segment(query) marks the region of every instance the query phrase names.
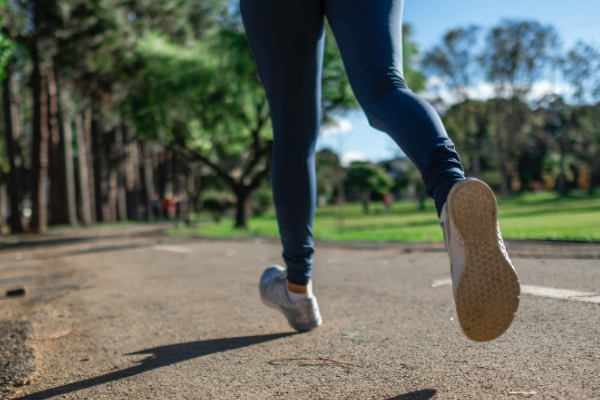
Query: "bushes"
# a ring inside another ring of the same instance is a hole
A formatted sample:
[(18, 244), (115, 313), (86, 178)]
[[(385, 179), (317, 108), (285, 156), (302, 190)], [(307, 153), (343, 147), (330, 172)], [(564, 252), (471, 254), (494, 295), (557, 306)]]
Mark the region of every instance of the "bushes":
[(204, 196), (202, 204), (204, 210), (212, 214), (213, 219), (218, 224), (227, 211), (234, 208), (236, 202), (234, 197), (230, 195), (215, 193), (209, 193)]
[[(202, 205), (204, 211), (210, 213), (214, 221), (218, 223), (231, 211), (236, 207), (236, 200), (234, 196), (230, 194), (221, 192), (208, 192), (203, 197)], [(263, 188), (255, 193), (251, 201), (251, 207), (252, 215), (261, 216), (271, 209), (273, 203), (272, 192), (270, 188)]]
[(272, 190), (269, 188), (264, 188), (259, 191), (255, 193), (254, 197), (252, 200), (252, 214), (256, 216), (262, 216), (272, 207), (273, 203), (273, 199)]

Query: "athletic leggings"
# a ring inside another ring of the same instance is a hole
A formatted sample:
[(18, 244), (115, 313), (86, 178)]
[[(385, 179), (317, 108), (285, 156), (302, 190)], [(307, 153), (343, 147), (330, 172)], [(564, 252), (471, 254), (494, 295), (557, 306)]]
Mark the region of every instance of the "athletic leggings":
[(314, 249), (312, 229), (316, 201), (315, 146), (321, 118), (321, 85), (325, 24), (326, 17), (334, 33), (354, 93), (372, 126), (389, 134), (420, 171), (428, 196), (433, 197), (439, 214), (453, 184), (465, 177), (458, 155), (435, 110), (426, 101), (409, 90), (403, 78), (402, 61), (402, 0), (241, 0), (241, 11), (246, 31), (270, 107), (274, 136), (272, 171), (273, 194), (289, 282), (299, 285), (306, 285), (310, 279)]

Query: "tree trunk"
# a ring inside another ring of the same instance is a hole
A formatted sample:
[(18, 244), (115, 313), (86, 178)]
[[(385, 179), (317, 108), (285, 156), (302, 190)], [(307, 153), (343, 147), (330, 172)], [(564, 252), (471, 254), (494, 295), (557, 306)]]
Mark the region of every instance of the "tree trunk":
[(93, 166), (94, 186), (94, 197), (96, 222), (106, 222), (109, 218), (108, 201), (108, 184), (104, 168), (105, 153), (104, 146), (103, 135), (98, 118), (99, 104), (98, 100), (93, 95), (92, 106), (91, 132), (92, 140)]
[(142, 178), (141, 182), (143, 195), (146, 207), (146, 220), (150, 221), (154, 221), (154, 215), (152, 207), (152, 203), (155, 196), (155, 192), (153, 182), (153, 167), (151, 149), (149, 144), (139, 142), (139, 151), (141, 160)]
[(82, 221), (85, 226), (90, 226), (93, 222), (90, 190), (89, 175), (87, 155), (87, 148), (83, 123), (81, 115), (76, 115), (76, 122), (77, 144), (79, 169), (79, 185), (81, 201)]
[(133, 179), (133, 186), (131, 194), (132, 199), (131, 206), (133, 209), (132, 215), (134, 220), (141, 220), (140, 211), (141, 186), (140, 163), (139, 150), (138, 145), (138, 141), (135, 137), (135, 134), (132, 128), (132, 138), (129, 146), (131, 157), (131, 166), (130, 166)]
[(112, 168), (109, 173), (109, 178), (108, 183), (109, 187), (108, 194), (108, 198), (110, 213), (110, 218), (111, 222), (116, 222), (118, 219), (118, 170)]
[(163, 145), (158, 151), (154, 153), (153, 158), (153, 162), (155, 167), (156, 175), (156, 185), (159, 196), (162, 200), (166, 196), (167, 186), (167, 181), (166, 177), (167, 173), (166, 168), (166, 157), (167, 150)]
[(368, 215), (369, 214), (369, 210), (370, 192), (368, 191), (364, 191), (362, 194), (362, 199), (363, 211), (364, 215)]
[(65, 163), (66, 159), (64, 152), (64, 133), (59, 125), (59, 110), (57, 84), (55, 75), (53, 69), (48, 69), (48, 101), (49, 131), (50, 138), (49, 143), (49, 166), (50, 188), (49, 204), (50, 216), (49, 221), (50, 225), (69, 224), (69, 214), (67, 196)]
[(139, 185), (139, 177), (137, 153), (137, 147), (134, 138), (135, 134), (132, 128), (128, 127), (125, 127), (125, 133), (126, 143), (125, 147), (126, 155), (126, 185), (125, 183), (127, 202), (127, 218), (131, 220), (139, 220), (139, 207), (138, 209), (139, 201), (138, 191)]
[(567, 196), (568, 192), (568, 185), (566, 177), (565, 165), (566, 151), (561, 145), (560, 147), (560, 159), (559, 164), (560, 170), (560, 174), (557, 180), (558, 185), (557, 189), (560, 196)]
[(168, 147), (164, 151), (165, 157), (164, 161), (165, 173), (165, 197), (169, 194), (173, 195), (173, 152), (172, 148)]
[(106, 222), (116, 222), (116, 158), (114, 140), (115, 142), (115, 133), (113, 128), (111, 131), (106, 133), (103, 135), (104, 165), (106, 169), (104, 173), (105, 194), (104, 203), (104, 217)]
[(6, 144), (10, 170), (8, 174), (8, 190), (10, 197), (10, 215), (9, 222), (11, 233), (20, 233), (24, 231), (21, 217), (22, 215), (22, 192), (23, 188), (22, 173), (22, 158), (20, 144), (21, 128), (17, 97), (17, 84), (14, 69), (14, 61), (9, 61), (6, 67), (6, 76), (2, 82), (3, 88), (3, 98)]
[(198, 190), (197, 183), (199, 180), (199, 174), (196, 174), (196, 171), (190, 170), (187, 176), (186, 191), (187, 199), (185, 213), (185, 222), (187, 226), (191, 225), (193, 219), (194, 207), (194, 203), (196, 198), (196, 194)]
[(31, 229), (36, 232), (44, 232), (47, 228), (46, 199), (46, 182), (48, 175), (48, 143), (49, 139), (48, 122), (48, 103), (47, 80), (47, 70), (41, 65), (39, 51), (37, 48), (38, 44), (34, 44), (33, 55), (33, 61), (34, 67), (32, 76), (33, 106), (33, 125), (32, 148), (32, 210)]
[(594, 196), (595, 192), (595, 185), (597, 181), (598, 183), (598, 176), (591, 167), (590, 169), (589, 176), (589, 186), (587, 192), (589, 196)]
[(119, 156), (117, 152), (116, 141), (117, 131), (121, 127), (115, 127), (109, 134), (105, 135), (105, 145), (108, 173), (108, 190), (107, 192), (108, 198), (107, 202), (109, 211), (107, 217), (110, 222), (117, 222), (118, 186), (118, 160)]
[(89, 190), (89, 202), (91, 209), (92, 223), (97, 222), (97, 218), (95, 199), (96, 198), (95, 191), (95, 181), (93, 173), (94, 171), (94, 158), (92, 148), (92, 110), (90, 102), (87, 101), (84, 109), (83, 118), (83, 130), (85, 138), (83, 143), (85, 144), (86, 158), (87, 162), (86, 169)]
[(74, 173), (73, 153), (72, 140), (72, 130), (71, 121), (63, 121), (63, 141), (64, 149), (63, 153), (65, 158), (65, 169), (66, 199), (68, 215), (68, 221), (71, 226), (77, 225), (76, 200), (75, 180)]
[(186, 174), (181, 153), (177, 148), (172, 151), (174, 155), (173, 160), (174, 189), (176, 194), (175, 198), (176, 210), (176, 224), (185, 218), (185, 211), (187, 204), (187, 183)]
[(7, 186), (5, 182), (1, 182), (0, 185), (0, 233), (4, 233), (6, 230), (7, 221), (6, 216), (7, 208), (8, 204), (7, 199)]
[(475, 178), (480, 178), (481, 170), (481, 163), (479, 149), (475, 148), (472, 152), (472, 162), (473, 174)]
[(194, 212), (198, 211), (202, 211), (202, 205), (200, 201), (201, 196), (202, 192), (202, 174), (200, 169), (196, 174), (194, 184), (195, 189), (193, 197), (191, 200), (191, 209), (190, 211)]
[(508, 188), (509, 182), (508, 173), (505, 162), (503, 160), (500, 167), (501, 177), (501, 193), (503, 196), (507, 196), (510, 194), (509, 187)]
[(245, 188), (241, 188), (235, 191), (237, 200), (236, 207), (236, 217), (235, 228), (240, 229), (248, 229), (247, 220), (248, 212), (250, 204), (250, 194)]
[(123, 128), (121, 124), (115, 131), (115, 145), (116, 149), (118, 170), (117, 181), (117, 202), (118, 206), (117, 210), (119, 221), (127, 221), (127, 207), (126, 184), (126, 175), (125, 152), (123, 136)]

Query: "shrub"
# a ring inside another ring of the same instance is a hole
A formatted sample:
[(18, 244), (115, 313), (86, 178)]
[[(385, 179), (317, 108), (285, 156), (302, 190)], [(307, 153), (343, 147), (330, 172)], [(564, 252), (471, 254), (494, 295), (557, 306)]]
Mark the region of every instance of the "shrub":
[(206, 195), (203, 201), (203, 209), (211, 213), (215, 222), (219, 223), (226, 212), (234, 207), (236, 203), (235, 199), (230, 195), (212, 193)]

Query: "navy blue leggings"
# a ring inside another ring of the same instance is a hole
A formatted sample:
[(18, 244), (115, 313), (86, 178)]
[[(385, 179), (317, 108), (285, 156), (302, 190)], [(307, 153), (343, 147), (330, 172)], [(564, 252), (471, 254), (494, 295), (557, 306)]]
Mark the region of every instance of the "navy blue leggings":
[(274, 134), (274, 145), (272, 179), (274, 200), (288, 274), (288, 282), (305, 286), (310, 279), (314, 249), (312, 227), (316, 202), (315, 145), (321, 118), (321, 78), (323, 55), (325, 16), (329, 22), (339, 47), (352, 88), (371, 125), (389, 134), (421, 172), (427, 195), (434, 197), (438, 215), (453, 184), (465, 178), (459, 157), (436, 112), (426, 101), (409, 90), (403, 78), (402, 61), (402, 0), (241, 0), (241, 11), (246, 31), (270, 107)]

